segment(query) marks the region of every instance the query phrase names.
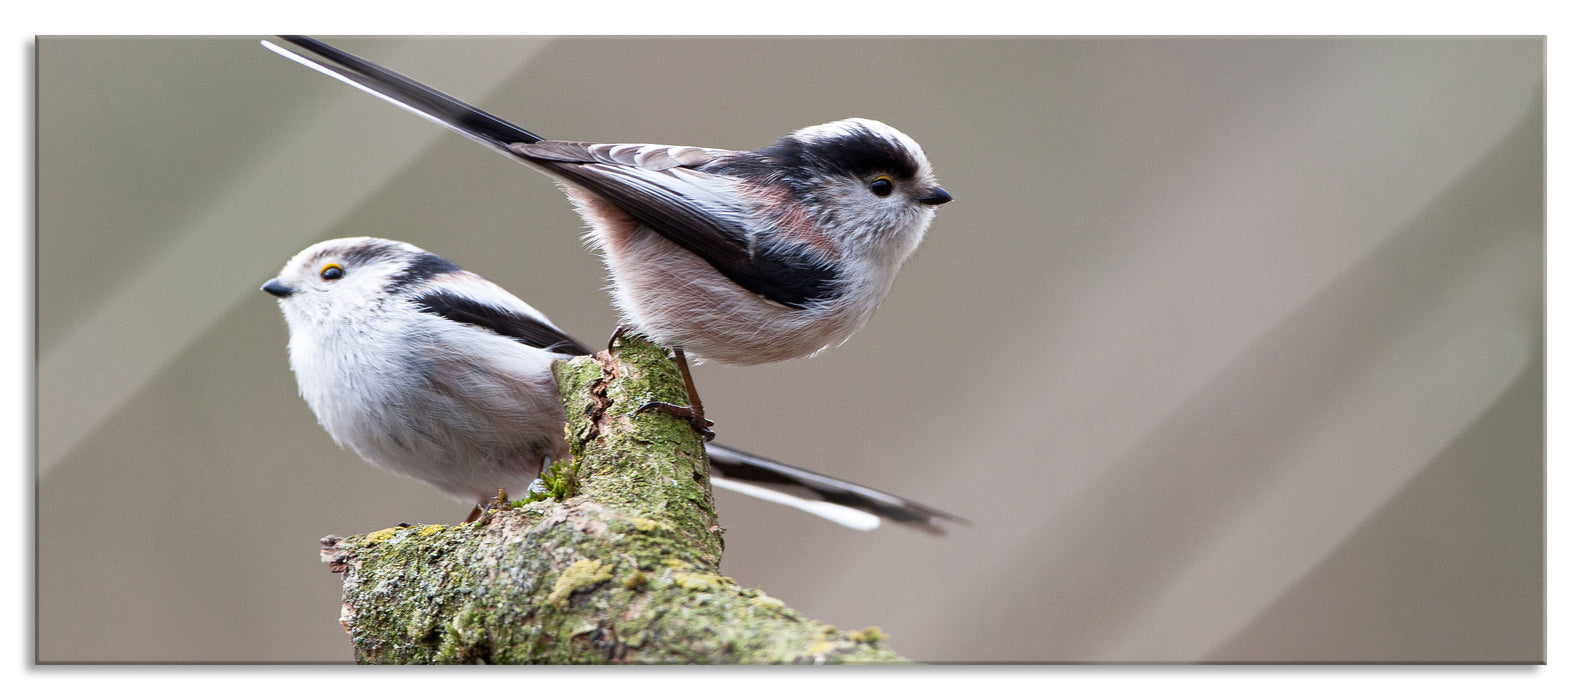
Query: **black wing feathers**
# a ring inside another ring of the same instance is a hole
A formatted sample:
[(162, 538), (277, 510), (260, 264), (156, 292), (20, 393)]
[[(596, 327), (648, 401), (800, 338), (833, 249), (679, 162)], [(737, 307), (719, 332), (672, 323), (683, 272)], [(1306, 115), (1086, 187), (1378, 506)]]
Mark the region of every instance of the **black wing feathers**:
[[(776, 256), (760, 256), (752, 264), (736, 269), (725, 268), (715, 265), (726, 277), (746, 289), (778, 303), (794, 308), (806, 308), (814, 303), (835, 298), (839, 293), (836, 268), (814, 255), (789, 253)], [(713, 264), (708, 255), (699, 255)]]
[(539, 160), (539, 164), (568, 182), (608, 201), (651, 229), (703, 259), (729, 279), (745, 289), (777, 303), (800, 309), (835, 297), (839, 292), (836, 267), (810, 252), (795, 252), (789, 248), (777, 249), (776, 255), (754, 254), (749, 249), (750, 234), (729, 220), (709, 213), (684, 196), (678, 196), (657, 183), (642, 178), (612, 177), (600, 169), (611, 167), (599, 164)]
[(456, 322), (479, 326), (533, 347), (564, 354), (577, 355), (592, 354), (590, 350), (555, 327), (531, 316), (515, 313), (443, 291), (435, 291), (416, 297), (413, 301), (421, 311), (443, 317)]

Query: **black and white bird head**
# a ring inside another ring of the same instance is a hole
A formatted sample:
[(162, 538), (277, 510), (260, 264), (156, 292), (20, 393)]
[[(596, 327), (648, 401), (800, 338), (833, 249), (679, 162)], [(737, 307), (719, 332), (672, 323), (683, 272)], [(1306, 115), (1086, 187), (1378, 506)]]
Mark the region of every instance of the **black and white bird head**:
[(352, 333), (379, 332), (377, 325), (389, 319), (411, 318), (405, 314), (418, 313), (468, 325), (548, 351), (566, 354), (585, 354), (588, 350), (564, 334), (544, 315), (494, 283), (439, 256), (405, 242), (367, 237), (352, 237), (324, 241), (303, 250), (289, 260), (277, 276), (264, 284), (261, 289), (277, 298), (296, 340), (299, 329), (333, 326)]
[(867, 247), (892, 248), (903, 258), (916, 248), (939, 206), (952, 198), (936, 181), (932, 166), (920, 145), (903, 132), (873, 119), (850, 118), (801, 129), (762, 149), (729, 154), (699, 169), (738, 177), (770, 187), (784, 187), (803, 209), (815, 231), (826, 231), (843, 239), (837, 242), (844, 248)]
[(278, 298), (289, 322), (309, 324), (338, 323), (363, 317), (412, 285), (428, 282), (436, 276), (457, 273), (460, 267), (409, 244), (393, 241), (360, 237), (329, 240), (307, 248), (290, 259), (277, 276), (263, 285), (262, 289)]

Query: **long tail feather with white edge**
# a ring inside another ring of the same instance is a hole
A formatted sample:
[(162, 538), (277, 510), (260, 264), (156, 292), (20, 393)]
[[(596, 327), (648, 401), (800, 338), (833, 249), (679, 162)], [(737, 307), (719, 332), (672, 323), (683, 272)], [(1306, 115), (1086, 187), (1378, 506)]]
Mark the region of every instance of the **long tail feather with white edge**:
[(711, 483), (726, 489), (800, 509), (854, 529), (873, 530), (883, 519), (938, 535), (945, 534), (944, 524), (948, 522), (967, 524), (965, 519), (894, 495), (806, 470), (714, 443), (705, 445), (711, 465)]
[(405, 76), (309, 37), (283, 35), (284, 40), (311, 53), (310, 56), (290, 51), (269, 41), (260, 42), (269, 50), (314, 70), (335, 78), (458, 132), (504, 154), (520, 160), (509, 148), (512, 143), (532, 143), (544, 140), (540, 136)]

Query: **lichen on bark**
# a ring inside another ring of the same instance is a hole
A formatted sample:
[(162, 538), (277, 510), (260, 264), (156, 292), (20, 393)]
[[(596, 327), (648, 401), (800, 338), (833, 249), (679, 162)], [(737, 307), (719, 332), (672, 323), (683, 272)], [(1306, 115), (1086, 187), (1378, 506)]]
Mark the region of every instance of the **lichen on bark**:
[(562, 502), (540, 501), (489, 513), (479, 524), (404, 526), (347, 538), (325, 537), (322, 557), (343, 580), (342, 622), (351, 638), (356, 661), (378, 663), (892, 663), (907, 661), (888, 647), (876, 627), (847, 633), (817, 622), (756, 589), (744, 589), (718, 571), (724, 544), (715, 515), (702, 441), (687, 421), (655, 412), (632, 413), (647, 401), (686, 402), (679, 374), (666, 351), (631, 335), (617, 341), (615, 353), (557, 363), (556, 373), (567, 410), (574, 493)]

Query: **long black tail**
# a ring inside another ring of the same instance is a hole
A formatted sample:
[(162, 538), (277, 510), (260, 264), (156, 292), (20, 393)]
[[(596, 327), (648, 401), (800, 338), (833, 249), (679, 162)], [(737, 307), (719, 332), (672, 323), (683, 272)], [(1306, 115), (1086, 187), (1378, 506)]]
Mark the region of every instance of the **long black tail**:
[(707, 443), (705, 447), (712, 467), (712, 483), (717, 486), (791, 506), (856, 529), (874, 529), (881, 518), (938, 535), (945, 535), (944, 523), (949, 522), (967, 524), (965, 519), (894, 495), (781, 463), (770, 459), (713, 443)]
[(311, 53), (307, 56), (290, 51), (268, 41), (261, 42), (266, 48), (303, 65), (341, 80), (436, 122), (515, 158), (509, 147), (512, 143), (534, 143), (545, 139), (520, 127), (405, 76), (309, 37), (299, 36), (281, 36), (284, 40)]

